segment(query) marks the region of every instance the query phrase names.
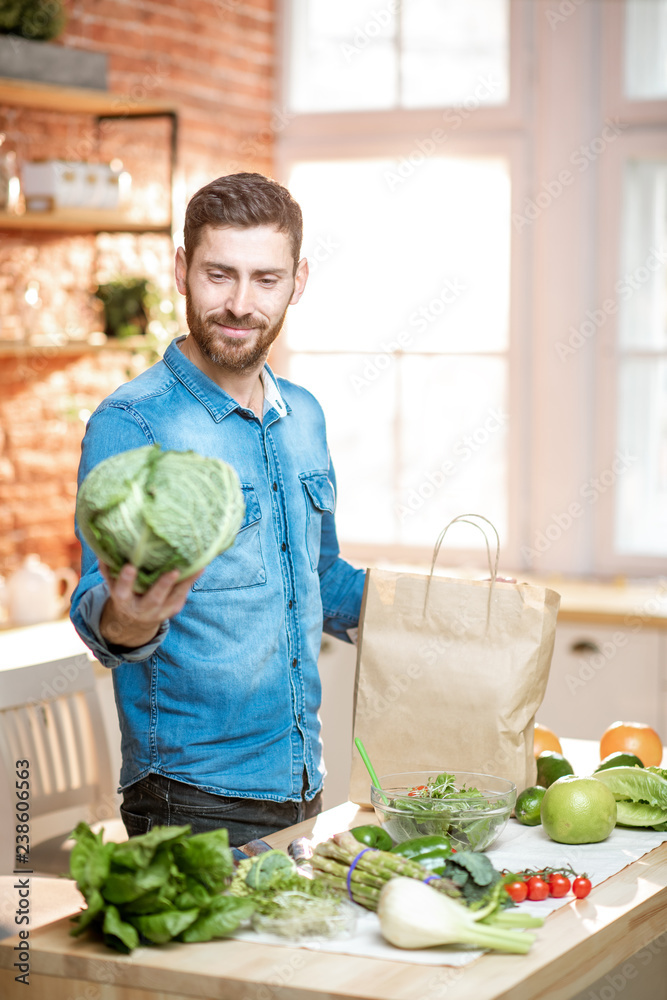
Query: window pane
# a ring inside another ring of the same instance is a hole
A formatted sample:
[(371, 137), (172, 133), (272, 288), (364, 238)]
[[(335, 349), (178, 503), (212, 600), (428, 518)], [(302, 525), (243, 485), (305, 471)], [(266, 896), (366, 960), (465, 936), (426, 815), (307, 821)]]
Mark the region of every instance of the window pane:
[(625, 51), (625, 94), (632, 99), (667, 99), (667, 0), (626, 0)]
[(667, 360), (628, 359), (621, 363), (619, 386), (619, 470), (616, 480), (616, 512), (615, 541), (617, 551), (623, 554), (658, 556), (667, 556)]
[[(400, 543), (432, 546), (441, 530), (453, 517), (466, 512), (481, 513), (492, 521), (501, 536), (501, 547), (507, 536), (507, 442), (508, 420), (506, 397), (507, 361), (500, 358), (431, 358), (407, 357), (400, 366), (400, 461), (399, 490), (396, 506)], [(447, 535), (447, 545), (457, 544), (467, 548), (485, 547), (482, 535), (472, 528)]]
[(385, 109), (396, 106), (398, 98), (397, 81), (396, 19), (392, 3), (384, 6), (373, 0), (292, 0), (292, 34), (290, 58), (290, 106), (293, 111), (301, 112)]
[(357, 357), (292, 355), (289, 366), (289, 378), (313, 392), (323, 407), (327, 422), (327, 437), (336, 472), (338, 491), (336, 521), (339, 539), (346, 542), (389, 544), (398, 540), (394, 510), (396, 458), (393, 428), (396, 417), (396, 387), (395, 372), (389, 371), (359, 394), (352, 386), (351, 375), (356, 368)]
[(295, 166), (289, 186), (304, 211), (304, 253), (312, 263), (312, 275), (302, 301), (289, 315), (287, 337), (291, 350), (365, 352), (371, 356), (357, 361), (356, 379), (373, 378), (373, 371), (400, 352), (458, 352), (505, 351), (508, 341), (510, 233), (510, 187), (507, 164), (500, 159), (423, 157), (414, 160), (305, 163)]
[[(454, 517), (465, 512), (483, 513), (494, 523), (504, 542), (507, 522), (507, 429), (506, 390), (507, 360), (498, 358), (432, 358), (404, 357), (359, 392), (352, 387), (351, 376), (356, 370), (357, 357), (336, 355), (295, 355), (290, 358), (289, 377), (315, 394), (325, 411), (329, 444), (338, 482), (337, 528), (341, 542), (432, 546), (441, 528)], [(467, 548), (484, 548), (483, 538), (477, 531), (453, 531), (449, 543)]]
[(406, 0), (384, 3), (371, 0), (291, 0), (290, 109), (299, 112), (314, 112), (386, 109), (399, 106), (409, 107), (458, 106), (498, 105), (507, 101), (509, 92), (509, 0)]
[(411, 108), (431, 106), (459, 106), (498, 105), (507, 101), (509, 94), (509, 6), (507, 0), (402, 0), (402, 105)]
[(624, 187), (622, 254), (621, 275), (616, 287), (619, 301), (619, 342), (622, 349), (667, 349), (667, 162), (649, 161), (627, 163)]

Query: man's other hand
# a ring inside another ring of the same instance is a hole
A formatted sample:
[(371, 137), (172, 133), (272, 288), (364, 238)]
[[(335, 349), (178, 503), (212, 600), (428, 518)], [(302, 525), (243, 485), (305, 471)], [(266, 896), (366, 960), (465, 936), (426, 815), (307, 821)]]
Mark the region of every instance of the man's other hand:
[(107, 643), (130, 648), (137, 648), (152, 642), (163, 622), (177, 614), (184, 605), (193, 582), (201, 576), (203, 570), (177, 583), (179, 571), (175, 570), (163, 575), (143, 594), (134, 593), (133, 587), (137, 574), (137, 568), (127, 563), (114, 580), (111, 575), (109, 567), (100, 561), (100, 570), (109, 588), (109, 596), (103, 610), (100, 622), (100, 633)]

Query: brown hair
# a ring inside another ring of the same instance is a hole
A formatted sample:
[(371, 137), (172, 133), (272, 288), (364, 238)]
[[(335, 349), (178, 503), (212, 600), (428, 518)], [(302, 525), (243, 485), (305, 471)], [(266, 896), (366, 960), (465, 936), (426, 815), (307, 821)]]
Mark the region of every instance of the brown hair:
[(205, 226), (247, 228), (263, 225), (274, 225), (277, 230), (288, 234), (296, 272), (301, 250), (303, 224), (301, 209), (288, 190), (274, 180), (259, 173), (242, 172), (223, 176), (209, 183), (197, 191), (187, 205), (184, 227), (184, 244), (186, 263), (189, 267), (194, 252), (201, 239), (201, 232)]

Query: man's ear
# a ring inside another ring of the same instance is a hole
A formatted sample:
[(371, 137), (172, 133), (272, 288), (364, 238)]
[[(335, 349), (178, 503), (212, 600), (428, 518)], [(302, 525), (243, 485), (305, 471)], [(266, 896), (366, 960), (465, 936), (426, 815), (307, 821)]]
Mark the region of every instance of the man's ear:
[(186, 291), (186, 280), (187, 268), (184, 249), (183, 247), (178, 247), (175, 258), (175, 279), (177, 288), (180, 293), (185, 295)]
[(308, 263), (305, 257), (299, 261), (295, 276), (295, 288), (289, 304), (294, 304), (298, 302), (305, 288), (309, 273)]

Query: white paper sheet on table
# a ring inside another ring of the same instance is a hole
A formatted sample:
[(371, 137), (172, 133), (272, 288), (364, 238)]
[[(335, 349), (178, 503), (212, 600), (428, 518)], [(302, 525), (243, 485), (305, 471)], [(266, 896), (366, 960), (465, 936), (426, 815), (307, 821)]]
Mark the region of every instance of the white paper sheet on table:
[[(525, 827), (512, 819), (495, 844), (487, 853), (496, 868), (518, 871), (528, 867), (559, 867), (569, 865), (578, 873), (586, 873), (595, 887), (667, 840), (667, 832), (615, 828), (607, 840), (596, 844), (568, 846), (551, 841), (541, 827)], [(238, 939), (292, 947), (296, 946), (327, 953), (344, 954), (433, 966), (461, 966), (472, 962), (484, 952), (478, 950), (449, 947), (409, 950), (398, 949), (386, 943), (381, 935), (377, 915), (359, 908), (359, 917), (354, 934), (350, 938), (322, 939), (306, 939), (296, 942), (250, 931), (240, 931), (233, 936)], [(522, 911), (544, 917), (574, 900), (571, 894), (564, 898), (521, 903)]]

